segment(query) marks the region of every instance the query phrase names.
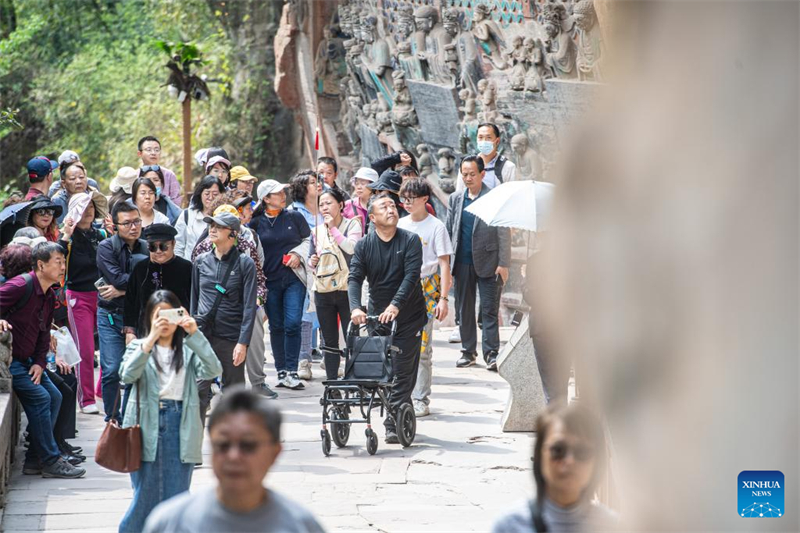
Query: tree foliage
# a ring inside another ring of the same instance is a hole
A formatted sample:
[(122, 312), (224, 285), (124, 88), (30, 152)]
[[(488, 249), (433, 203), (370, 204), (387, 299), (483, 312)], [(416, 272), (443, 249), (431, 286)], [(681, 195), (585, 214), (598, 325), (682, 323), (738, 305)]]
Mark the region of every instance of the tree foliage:
[[(208, 75), (213, 99), (193, 104), (193, 148), (216, 145), (226, 146), (233, 159), (265, 177), (281, 173), (289, 158), (277, 156), (283, 147), (272, 145), (273, 116), (280, 112), (272, 86), (274, 71), (272, 55), (260, 55), (255, 66), (248, 54), (270, 47), (276, 27), (257, 32), (247, 25), (279, 16), (279, 2), (246, 2), (255, 14), (232, 22), (214, 1), (193, 0), (0, 0), (0, 110), (8, 111), (21, 128), (0, 120), (0, 185), (14, 183), (24, 187), (24, 163), (38, 153), (55, 157), (67, 148), (79, 153), (91, 176), (106, 185), (121, 166), (137, 166), (136, 141), (144, 135), (155, 135), (162, 141), (162, 163), (181, 175), (181, 106), (164, 88), (169, 73), (164, 64), (175, 54), (192, 64), (192, 71)], [(257, 35), (257, 39), (244, 45), (236, 40), (236, 35)]]

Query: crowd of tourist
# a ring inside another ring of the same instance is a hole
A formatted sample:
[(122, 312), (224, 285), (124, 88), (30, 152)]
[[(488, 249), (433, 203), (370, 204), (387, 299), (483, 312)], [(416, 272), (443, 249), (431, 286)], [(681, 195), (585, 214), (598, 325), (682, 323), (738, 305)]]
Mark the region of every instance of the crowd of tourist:
[[(0, 331), (13, 330), (13, 387), (27, 415), (29, 444), (23, 472), (48, 477), (75, 478), (85, 475), (82, 451), (66, 442), (75, 436), (75, 412), (99, 413), (96, 397), (102, 397), (105, 421), (142, 428), (142, 466), (131, 474), (134, 495), (119, 531), (141, 531), (154, 508), (162, 501), (189, 489), (194, 465), (202, 462), (200, 451), (211, 397), (220, 390), (225, 395), (209, 420), (214, 470), (223, 489), (194, 497), (182, 496), (152, 515), (147, 531), (218, 529), (231, 530), (254, 519), (291, 520), (309, 531), (322, 530), (311, 516), (258, 486), (280, 450), (278, 413), (263, 401), (279, 397), (274, 388), (303, 390), (317, 360), (329, 381), (342, 376), (342, 338), (350, 321), (361, 325), (369, 314), (397, 324), (390, 409), (411, 403), (418, 418), (430, 414), (433, 323), (455, 313), (463, 349), (457, 367), (475, 366), (477, 358), (476, 299), (478, 294), (483, 357), (487, 370), (497, 370), (499, 297), (510, 267), (510, 230), (488, 226), (464, 209), (515, 172), (513, 164), (498, 155), (499, 129), (491, 123), (478, 128), (480, 154), (461, 160), (458, 189), (437, 219), (432, 187), (419, 173), (414, 155), (404, 149), (354, 171), (349, 194), (340, 183), (337, 161), (321, 156), (316, 169), (299, 171), (286, 183), (253, 177), (243, 165), (234, 166), (224, 148), (201, 150), (195, 157), (206, 175), (197, 181), (185, 208), (176, 174), (161, 164), (161, 145), (156, 137), (143, 137), (137, 145), (140, 168), (120, 167), (105, 196), (77, 153), (67, 150), (54, 162), (40, 155), (28, 162), (27, 216), (3, 227), (0, 257)], [(68, 326), (81, 362), (69, 366), (50, 332), (54, 326)], [(266, 382), (264, 332), (266, 324), (277, 380), (273, 385)], [(386, 443), (399, 443), (391, 416), (386, 418)], [(95, 333), (99, 342), (99, 379), (95, 381)], [(550, 507), (537, 505), (533, 515), (547, 520)]]

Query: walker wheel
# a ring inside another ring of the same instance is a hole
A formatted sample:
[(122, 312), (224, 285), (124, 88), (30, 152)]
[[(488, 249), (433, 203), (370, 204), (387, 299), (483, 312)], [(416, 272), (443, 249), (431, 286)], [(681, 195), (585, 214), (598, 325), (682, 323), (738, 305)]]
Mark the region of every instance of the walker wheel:
[(333, 421), (342, 420), (348, 420), (349, 417), (344, 407), (337, 407), (332, 410), (331, 424), (332, 426), (332, 439), (338, 448), (342, 448), (346, 446), (349, 439), (350, 431), (350, 424), (342, 423), (333, 423)]
[(323, 429), (321, 432), (322, 446), (322, 450), (325, 456), (329, 456), (331, 449), (331, 437), (330, 433), (327, 429)]
[(397, 420), (397, 432), (400, 443), (404, 448), (408, 447), (413, 443), (416, 433), (416, 420), (413, 408), (410, 403), (403, 403), (398, 411)]
[(370, 455), (374, 455), (377, 451), (378, 447), (378, 439), (376, 433), (371, 429), (366, 429), (365, 433), (367, 437), (367, 450)]

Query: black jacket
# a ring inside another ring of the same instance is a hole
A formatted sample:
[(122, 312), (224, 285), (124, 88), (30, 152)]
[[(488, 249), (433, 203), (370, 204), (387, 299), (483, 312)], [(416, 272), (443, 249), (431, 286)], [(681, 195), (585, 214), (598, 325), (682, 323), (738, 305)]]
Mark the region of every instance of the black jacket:
[[(138, 239), (131, 250), (118, 235), (114, 236), (101, 242), (98, 246), (97, 253), (97, 266), (99, 273), (104, 279), (107, 285), (112, 285), (118, 290), (127, 291), (129, 277), (135, 265), (142, 260), (149, 260), (148, 244), (142, 239)], [(109, 301), (98, 296), (98, 306), (121, 314), (124, 310), (125, 295), (124, 295)]]

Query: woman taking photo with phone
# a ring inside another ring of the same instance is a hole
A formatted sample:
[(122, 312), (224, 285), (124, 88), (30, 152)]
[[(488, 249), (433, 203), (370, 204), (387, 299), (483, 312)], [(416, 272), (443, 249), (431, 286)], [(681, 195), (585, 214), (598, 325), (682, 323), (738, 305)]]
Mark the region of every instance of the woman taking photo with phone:
[(132, 341), (128, 346), (119, 370), (121, 382), (133, 386), (123, 420), (123, 429), (140, 424), (142, 437), (141, 467), (130, 475), (134, 491), (132, 502), (119, 527), (120, 533), (142, 531), (147, 517), (156, 505), (165, 500), (189, 489), (194, 465), (202, 462), (201, 450), (203, 434), (200, 418), (197, 379), (213, 379), (221, 375), (222, 367), (205, 336), (199, 330), (195, 321), (182, 306), (175, 293), (159, 289), (148, 299), (144, 312), (143, 337)]

